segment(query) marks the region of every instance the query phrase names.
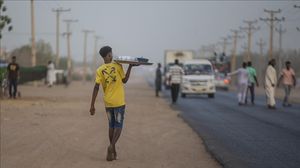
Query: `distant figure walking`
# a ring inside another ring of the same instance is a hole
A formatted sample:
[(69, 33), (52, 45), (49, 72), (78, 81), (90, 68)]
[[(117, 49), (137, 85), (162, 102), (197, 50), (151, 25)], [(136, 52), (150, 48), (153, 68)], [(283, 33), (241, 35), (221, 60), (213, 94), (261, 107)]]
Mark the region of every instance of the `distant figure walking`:
[(274, 67), (275, 67), (276, 63), (275, 59), (271, 59), (273, 60), (269, 61), (269, 64), (266, 71), (265, 80), (265, 88), (267, 99), (267, 104), (269, 109), (276, 109), (275, 104), (276, 106), (275, 97), (275, 89), (277, 81), (277, 76), (276, 71)]
[(16, 56), (13, 56), (12, 58), (12, 62), (8, 64), (7, 68), (8, 74), (9, 90), (9, 94), (10, 98), (14, 98), (14, 99), (16, 98), (17, 90), (17, 84), (19, 76), (19, 66), (16, 62)]
[(170, 75), (169, 80), (171, 85), (171, 89), (172, 103), (175, 104), (177, 100), (179, 92), (181, 82), (182, 78), (183, 73), (184, 75), (184, 71), (179, 65), (179, 61), (176, 59), (174, 63), (176, 64), (172, 66), (171, 66), (169, 70)]
[(283, 78), (283, 83), (285, 92), (285, 96), (283, 101), (283, 105), (284, 107), (288, 106), (292, 106), (291, 105), (289, 102), (289, 98), (292, 87), (293, 85), (294, 87), (296, 86), (296, 82), (295, 73), (293, 69), (291, 67), (291, 63), (292, 62), (288, 61), (284, 64), (286, 64), (286, 68), (282, 69), (279, 80), (278, 81), (278, 87), (280, 83)]
[(247, 69), (249, 77), (248, 82), (248, 86), (247, 90), (245, 103), (247, 104), (248, 91), (250, 91), (251, 98), (251, 102), (253, 106), (255, 103), (254, 104), (255, 94), (255, 83), (258, 88), (259, 84), (260, 83), (258, 83), (256, 70), (252, 67), (252, 62), (248, 62), (247, 65)]
[(242, 105), (245, 104), (246, 94), (247, 90), (248, 82), (249, 75), (247, 69), (247, 65), (245, 62), (242, 64), (242, 68), (240, 68), (237, 70), (228, 74), (228, 75), (232, 76), (233, 75), (237, 75), (238, 77), (238, 81), (237, 85), (238, 89), (238, 105)]
[(159, 62), (156, 70), (155, 82), (156, 96), (157, 97), (159, 97), (159, 92), (161, 91), (162, 79), (161, 65)]
[(54, 63), (51, 61), (48, 62), (47, 71), (47, 75), (48, 87), (52, 87), (55, 81), (56, 81), (55, 70)]

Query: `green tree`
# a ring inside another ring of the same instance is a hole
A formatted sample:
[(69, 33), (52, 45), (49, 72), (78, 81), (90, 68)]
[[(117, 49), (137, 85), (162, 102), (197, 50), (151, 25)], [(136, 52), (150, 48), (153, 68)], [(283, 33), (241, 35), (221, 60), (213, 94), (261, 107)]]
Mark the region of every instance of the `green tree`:
[(4, 1), (2, 0), (0, 0), (0, 40), (2, 37), (2, 31), (7, 25), (8, 27), (8, 31), (10, 31), (14, 28), (13, 27), (11, 24), (11, 18), (3, 13), (6, 12), (7, 9), (5, 5), (4, 7)]
[[(49, 60), (53, 60), (54, 56), (51, 45), (42, 40), (39, 40), (36, 44), (36, 49), (37, 65), (47, 65)], [(16, 56), (17, 58), (18, 63), (22, 66), (27, 67), (31, 66), (31, 45), (27, 44), (28, 45), (25, 45), (15, 49), (11, 52), (11, 56)]]

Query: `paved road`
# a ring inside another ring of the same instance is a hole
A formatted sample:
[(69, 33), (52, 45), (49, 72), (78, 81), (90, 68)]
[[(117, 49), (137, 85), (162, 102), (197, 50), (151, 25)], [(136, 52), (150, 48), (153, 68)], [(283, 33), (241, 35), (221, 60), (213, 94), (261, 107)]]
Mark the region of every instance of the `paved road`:
[[(238, 106), (235, 93), (225, 92), (217, 92), (215, 99), (208, 99), (207, 96), (195, 96), (179, 99), (177, 104), (172, 107), (181, 111), (181, 116), (203, 139), (208, 149), (213, 155), (224, 167), (237, 168), (300, 168), (300, 105), (295, 105), (289, 108), (284, 108), (279, 105), (282, 102), (278, 102), (278, 108), (276, 111), (268, 110), (265, 106), (265, 97), (261, 96), (257, 98), (255, 106)], [(164, 97), (170, 99), (169, 92), (164, 92)]]

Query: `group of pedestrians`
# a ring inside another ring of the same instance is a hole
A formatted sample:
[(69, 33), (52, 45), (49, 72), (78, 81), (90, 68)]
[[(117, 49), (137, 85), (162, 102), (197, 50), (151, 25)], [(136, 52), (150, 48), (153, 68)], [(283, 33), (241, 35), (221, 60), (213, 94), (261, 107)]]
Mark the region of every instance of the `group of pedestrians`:
[[(275, 68), (276, 64), (275, 58), (269, 61), (268, 66), (265, 73), (264, 85), (267, 101), (267, 107), (270, 109), (276, 109), (275, 92), (276, 88), (282, 83), (284, 88), (285, 94), (282, 106), (287, 107), (291, 106), (289, 98), (292, 88), (296, 86), (296, 79), (294, 70), (291, 67), (291, 62), (286, 60), (285, 64), (285, 68), (282, 69), (277, 81), (277, 73)], [(238, 105), (243, 105), (248, 104), (248, 98), (249, 96), (252, 105), (255, 105), (255, 87), (259, 87), (259, 83), (257, 77), (256, 69), (252, 66), (252, 62), (243, 62), (242, 67), (233, 72), (227, 74), (231, 76), (237, 75), (237, 81)], [(179, 65), (178, 60), (175, 60), (174, 65), (170, 67), (169, 72), (168, 70), (169, 75), (168, 80), (170, 84), (172, 101), (173, 104), (176, 103), (180, 89), (181, 78), (184, 73), (183, 69)], [(158, 97), (161, 90), (162, 77), (161, 64), (159, 63), (156, 70), (155, 86), (156, 92), (156, 96)]]
[[(280, 85), (281, 81), (283, 83), (285, 92), (285, 96), (283, 102), (284, 107), (292, 106), (289, 102), (289, 97), (293, 86), (296, 87), (296, 79), (294, 70), (291, 67), (291, 62), (289, 61), (286, 62), (286, 67), (282, 69), (280, 75), (279, 80), (277, 80), (277, 73), (275, 68), (276, 64), (275, 58), (269, 61), (268, 66), (266, 70), (265, 77), (265, 81), (264, 79), (265, 84), (264, 86), (267, 99), (267, 107), (270, 109), (276, 109), (275, 93), (276, 87)], [(240, 68), (235, 71), (228, 74), (230, 76), (237, 75), (237, 80), (238, 100), (238, 104), (241, 105), (247, 104), (247, 96), (250, 91), (251, 102), (254, 106), (255, 94), (255, 84), (258, 88), (259, 84), (257, 78), (256, 70), (252, 66), (251, 62), (246, 63), (244, 62)]]

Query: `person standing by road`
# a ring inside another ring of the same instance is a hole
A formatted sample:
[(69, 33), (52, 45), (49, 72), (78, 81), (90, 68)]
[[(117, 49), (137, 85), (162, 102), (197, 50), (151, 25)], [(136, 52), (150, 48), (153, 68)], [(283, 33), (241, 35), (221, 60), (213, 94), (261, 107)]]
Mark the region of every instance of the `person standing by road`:
[(18, 79), (20, 75), (19, 74), (19, 66), (16, 62), (16, 56), (13, 56), (12, 58), (12, 62), (8, 64), (7, 68), (8, 74), (9, 90), (9, 94), (10, 98), (12, 98), (16, 99), (17, 89), (17, 85)]
[(247, 68), (247, 64), (245, 62), (242, 64), (242, 68), (240, 68), (237, 70), (228, 74), (228, 75), (232, 76), (233, 75), (237, 75), (238, 77), (238, 81), (237, 85), (238, 89), (238, 105), (244, 105), (245, 103), (247, 88), (248, 84), (248, 80), (249, 76), (248, 72), (246, 68)]
[(259, 84), (257, 78), (256, 70), (252, 67), (252, 62), (248, 62), (247, 65), (247, 69), (249, 76), (248, 82), (248, 86), (247, 90), (245, 103), (247, 104), (248, 91), (250, 91), (251, 98), (251, 102), (253, 106), (255, 103), (254, 104), (255, 94), (255, 83), (258, 88)]
[(47, 71), (47, 75), (48, 87), (52, 87), (54, 83), (56, 80), (55, 71), (55, 67), (53, 62), (52, 61), (48, 61)]
[(109, 124), (109, 136), (110, 144), (107, 150), (107, 155), (106, 160), (108, 161), (117, 160), (117, 154), (115, 146), (120, 136), (123, 127), (123, 123), (125, 111), (125, 98), (124, 85), (128, 80), (130, 76), (131, 70), (133, 66), (137, 66), (134, 64), (130, 64), (125, 75), (123, 70), (122, 65), (112, 61), (113, 56), (112, 55), (112, 48), (108, 46), (103, 46), (99, 52), (102, 57), (105, 63), (99, 67), (96, 72), (96, 77), (92, 97), (90, 108), (90, 114), (93, 115), (95, 114), (95, 106), (94, 106), (96, 98), (98, 94), (100, 84), (102, 85), (103, 93), (104, 91), (103, 97), (105, 105), (106, 113), (108, 118)]
[(277, 76), (275, 68), (276, 63), (275, 59), (271, 59), (273, 60), (269, 61), (269, 64), (266, 71), (265, 80), (265, 88), (267, 99), (267, 105), (269, 109), (276, 109), (275, 104), (276, 106), (275, 97), (275, 89), (277, 81)]
[(286, 68), (282, 69), (279, 80), (277, 85), (278, 87), (282, 79), (283, 80), (282, 84), (283, 82), (285, 92), (285, 96), (283, 101), (283, 105), (284, 107), (288, 106), (292, 106), (291, 105), (289, 102), (289, 98), (292, 87), (293, 85), (294, 87), (296, 86), (296, 82), (295, 73), (293, 69), (292, 67), (291, 69), (291, 63), (292, 62), (288, 61), (284, 64), (286, 64)]
[(172, 66), (171, 66), (169, 70), (170, 75), (169, 80), (170, 85), (171, 83), (171, 92), (172, 102), (174, 105), (177, 101), (178, 96), (180, 88), (181, 81), (182, 79), (182, 75), (184, 74), (184, 70), (179, 66), (179, 62), (177, 58), (174, 63), (176, 64)]
[(162, 79), (161, 65), (159, 62), (156, 70), (155, 82), (156, 96), (157, 97), (159, 97), (159, 92), (161, 91)]

